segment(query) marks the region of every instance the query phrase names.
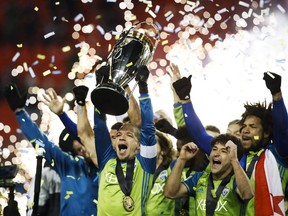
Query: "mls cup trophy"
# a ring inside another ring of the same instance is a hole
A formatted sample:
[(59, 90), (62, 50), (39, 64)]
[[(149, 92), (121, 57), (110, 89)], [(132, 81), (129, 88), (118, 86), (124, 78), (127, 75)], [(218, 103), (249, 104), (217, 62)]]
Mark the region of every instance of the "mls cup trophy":
[[(137, 68), (148, 63), (152, 58), (159, 40), (159, 29), (153, 24), (142, 22), (133, 26), (128, 30), (122, 32), (108, 57), (108, 65), (105, 66), (107, 74), (106, 79), (101, 79), (99, 84), (97, 80), (96, 88), (91, 92), (91, 100), (95, 107), (101, 112), (112, 115), (122, 115), (129, 109), (129, 97), (124, 89), (130, 81), (134, 79), (137, 73)], [(150, 28), (147, 29), (139, 28), (140, 24), (147, 24)], [(96, 72), (96, 78), (97, 76), (97, 70)]]

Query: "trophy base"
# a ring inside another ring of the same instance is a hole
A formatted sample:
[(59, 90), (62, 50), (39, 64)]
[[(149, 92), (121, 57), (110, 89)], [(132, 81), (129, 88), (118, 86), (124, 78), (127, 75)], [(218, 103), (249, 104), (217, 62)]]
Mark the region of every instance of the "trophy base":
[(122, 87), (113, 83), (103, 83), (105, 84), (101, 84), (94, 89), (91, 93), (91, 100), (95, 107), (101, 112), (106, 114), (115, 115), (121, 115), (127, 112), (129, 107), (128, 97), (127, 94)]

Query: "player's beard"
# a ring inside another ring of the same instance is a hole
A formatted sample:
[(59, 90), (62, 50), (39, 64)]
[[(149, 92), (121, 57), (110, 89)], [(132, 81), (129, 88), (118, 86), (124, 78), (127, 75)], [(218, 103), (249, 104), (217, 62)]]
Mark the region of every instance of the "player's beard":
[(254, 139), (254, 143), (251, 143), (250, 147), (245, 149), (244, 147), (243, 151), (244, 149), (244, 154), (246, 154), (247, 155), (250, 151), (255, 152), (256, 152), (264, 148), (265, 148), (265, 147), (267, 144), (267, 140), (263, 138), (261, 140), (255, 141)]

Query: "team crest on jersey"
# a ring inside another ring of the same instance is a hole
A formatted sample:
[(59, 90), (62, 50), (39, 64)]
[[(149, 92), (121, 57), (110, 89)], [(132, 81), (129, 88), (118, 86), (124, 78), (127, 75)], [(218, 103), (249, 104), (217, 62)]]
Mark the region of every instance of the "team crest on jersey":
[(163, 170), (159, 175), (158, 178), (161, 182), (165, 182), (168, 177), (168, 174), (167, 170)]
[(230, 189), (226, 186), (223, 190), (221, 194), (223, 196), (221, 197), (226, 197), (229, 193)]
[(204, 188), (203, 187), (199, 187), (199, 189), (198, 187), (196, 192), (203, 193), (204, 192)]

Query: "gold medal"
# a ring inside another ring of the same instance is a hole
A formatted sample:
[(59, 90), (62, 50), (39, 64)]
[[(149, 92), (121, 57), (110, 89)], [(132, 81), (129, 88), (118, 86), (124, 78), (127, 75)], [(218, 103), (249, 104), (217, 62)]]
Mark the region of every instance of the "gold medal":
[(134, 210), (135, 206), (134, 205), (134, 200), (129, 196), (125, 196), (123, 199), (123, 205), (126, 211), (130, 212)]

